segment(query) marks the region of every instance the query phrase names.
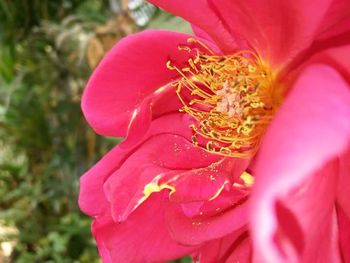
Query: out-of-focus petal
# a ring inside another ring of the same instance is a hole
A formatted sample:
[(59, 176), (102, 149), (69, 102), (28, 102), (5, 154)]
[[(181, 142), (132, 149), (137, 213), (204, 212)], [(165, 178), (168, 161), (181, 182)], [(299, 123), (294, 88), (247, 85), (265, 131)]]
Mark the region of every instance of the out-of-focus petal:
[[(150, 2), (158, 6), (175, 15), (179, 16), (183, 18), (192, 24), (201, 29), (200, 31), (205, 31), (221, 49), (222, 51), (227, 52), (233, 51), (237, 49), (237, 45), (234, 39), (228, 31), (227, 25), (224, 24), (216, 14), (214, 10), (210, 7), (206, 0), (189, 0), (185, 1), (179, 0), (147, 0)], [(204, 36), (203, 34), (199, 34), (200, 38)]]
[(337, 193), (337, 197), (339, 205), (347, 216), (349, 219), (350, 217), (350, 150), (348, 150), (347, 153), (340, 157), (339, 162), (339, 180)]
[(284, 262), (296, 261), (305, 262), (340, 262), (340, 256), (338, 244), (338, 228), (334, 204), (336, 193), (337, 175), (337, 171), (335, 163), (331, 163), (315, 173), (307, 180), (284, 196), (280, 197), (276, 205), (276, 214), (278, 226), (277, 232), (275, 238), (276, 246), (284, 255)]
[(350, 37), (347, 45), (342, 45), (338, 47), (331, 46), (329, 49), (328, 45), (324, 45), (317, 42), (315, 44), (306, 54), (302, 54), (298, 59), (294, 60), (284, 72), (284, 77), (283, 81), (287, 81), (292, 82), (298, 77), (303, 68), (307, 67), (314, 64), (325, 64), (337, 70), (342, 76), (345, 79), (350, 83)]
[[(345, 151), (350, 141), (350, 90), (348, 84), (334, 69), (324, 65), (314, 65), (308, 67), (301, 75), (275, 117), (263, 139), (255, 170), (256, 181), (251, 201), (252, 209), (251, 215), (252, 223), (252, 235), (254, 243), (255, 252), (263, 262), (283, 262), (283, 256), (276, 246), (275, 237), (279, 227), (276, 212), (276, 205), (279, 199), (302, 185), (317, 171), (323, 167), (327, 162), (341, 154)], [(323, 180), (314, 175), (313, 180)], [(288, 207), (284, 210), (288, 212)]]
[(130, 216), (127, 221), (120, 223), (115, 223), (109, 216), (96, 218), (93, 223), (92, 230), (98, 245), (99, 251), (104, 263), (128, 262), (137, 263), (152, 263), (163, 262), (186, 255), (193, 251), (197, 247), (185, 246), (176, 243), (170, 236), (168, 232), (163, 213), (164, 205), (164, 193), (159, 193), (154, 195), (141, 207)]
[(105, 57), (92, 75), (84, 92), (82, 100), (82, 109), (87, 120), (97, 133), (109, 136), (125, 136), (131, 119), (136, 117), (149, 123), (149, 116), (142, 116), (143, 114), (149, 115), (152, 96), (157, 94), (157, 90), (161, 88), (178, 75), (167, 68), (166, 64), (168, 60), (173, 60), (180, 64), (188, 59), (189, 54), (178, 50), (179, 44), (186, 44), (189, 35), (179, 33), (162, 31), (149, 30), (144, 32), (129, 36), (121, 40)]
[(342, 74), (343, 78), (345, 78), (350, 84), (350, 45), (346, 45), (340, 47), (330, 48), (323, 51), (311, 58), (309, 63), (323, 63), (333, 67), (333, 68), (337, 69), (338, 72)]
[(240, 36), (247, 40), (250, 45), (266, 60), (276, 68), (287, 63), (301, 51), (308, 47), (313, 42), (325, 15), (332, 4), (332, 0), (308, 1), (310, 0), (287, 0), (283, 1), (267, 0), (239, 0), (235, 1), (219, 0), (208, 0), (211, 5), (216, 8), (217, 12), (230, 29), (231, 33), (235, 36)]

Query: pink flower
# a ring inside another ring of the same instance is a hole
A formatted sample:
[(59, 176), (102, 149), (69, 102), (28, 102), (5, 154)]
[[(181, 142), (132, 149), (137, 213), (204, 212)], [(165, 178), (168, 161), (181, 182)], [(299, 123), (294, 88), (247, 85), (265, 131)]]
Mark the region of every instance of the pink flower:
[(196, 36), (164, 31), (147, 31), (124, 38), (108, 53), (91, 78), (83, 96), (82, 106), (86, 119), (98, 134), (109, 136), (126, 136), (125, 140), (110, 152), (82, 177), (79, 204), (83, 211), (94, 218), (92, 228), (103, 262), (161, 262), (190, 254), (201, 262), (350, 262), (350, 88), (350, 6), (348, 0), (284, 0), (206, 0), (152, 0), (151, 2), (189, 21)]

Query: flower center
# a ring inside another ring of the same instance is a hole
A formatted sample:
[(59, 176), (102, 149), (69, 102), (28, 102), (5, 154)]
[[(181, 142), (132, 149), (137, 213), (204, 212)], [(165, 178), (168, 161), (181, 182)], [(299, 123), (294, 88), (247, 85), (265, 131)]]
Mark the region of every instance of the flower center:
[(195, 123), (190, 126), (193, 131), (192, 142), (197, 145), (212, 153), (233, 157), (246, 158), (252, 157), (256, 153), (262, 135), (273, 116), (279, 104), (272, 86), (273, 79), (270, 68), (252, 51), (243, 51), (227, 56), (217, 56), (207, 46), (195, 39), (191, 38), (187, 42), (198, 44), (198, 47), (184, 46), (179, 46), (180, 50), (194, 54), (184, 66), (175, 66), (168, 60), (167, 67), (171, 70), (176, 70), (182, 77), (171, 84), (176, 87), (176, 93), (183, 106), (180, 110), (187, 113), (195, 119)]

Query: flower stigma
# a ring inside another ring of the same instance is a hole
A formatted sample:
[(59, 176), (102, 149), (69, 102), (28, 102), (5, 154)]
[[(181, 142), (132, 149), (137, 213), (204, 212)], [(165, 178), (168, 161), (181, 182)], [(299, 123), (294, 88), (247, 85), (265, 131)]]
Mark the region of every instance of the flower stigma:
[(281, 102), (273, 88), (273, 75), (268, 65), (261, 60), (257, 54), (252, 51), (241, 51), (231, 55), (215, 55), (213, 51), (203, 43), (191, 37), (186, 45), (179, 46), (179, 50), (193, 54), (183, 66), (175, 65), (169, 60), (166, 67), (170, 70), (175, 70), (180, 74), (180, 78), (171, 83), (176, 89), (176, 93), (183, 106), (180, 111), (188, 114), (196, 121), (189, 126), (193, 132), (192, 141), (194, 145), (204, 148), (208, 152), (230, 157), (249, 158), (255, 154), (259, 146), (261, 137)]

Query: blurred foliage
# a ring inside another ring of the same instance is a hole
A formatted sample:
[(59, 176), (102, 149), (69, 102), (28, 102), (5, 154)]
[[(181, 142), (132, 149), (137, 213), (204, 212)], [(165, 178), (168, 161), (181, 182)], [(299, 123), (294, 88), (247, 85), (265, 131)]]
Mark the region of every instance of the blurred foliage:
[[(135, 28), (126, 28), (120, 24), (129, 22), (124, 16), (116, 21), (112, 6), (119, 0), (31, 0), (0, 0), (0, 196), (0, 225), (10, 226), (17, 231), (5, 236), (0, 236), (0, 241), (15, 241), (15, 246), (9, 262), (28, 263), (46, 263), (53, 262), (62, 263), (81, 262), (92, 263), (100, 261), (90, 230), (91, 219), (80, 212), (77, 203), (79, 177), (119, 140), (98, 137), (88, 126), (81, 113), (80, 102), (82, 91), (91, 72), (91, 61), (99, 58), (91, 58), (98, 48), (104, 52), (115, 40), (123, 35), (112, 28), (119, 24), (126, 33), (134, 32)], [(159, 12), (150, 27), (181, 28), (188, 33), (189, 29), (177, 18), (171, 17), (163, 12)], [(173, 262), (191, 262), (187, 257)]]
[(155, 15), (153, 18), (147, 25), (148, 28), (157, 29), (167, 30), (186, 33), (188, 34), (192, 34), (192, 30), (190, 24), (186, 22), (182, 19), (178, 17), (172, 16), (165, 12), (166, 11), (159, 10)]
[(77, 205), (78, 181), (81, 174), (112, 146), (112, 142), (96, 137), (83, 119), (80, 108), (80, 97), (86, 81), (91, 73), (85, 58), (85, 48), (95, 27), (103, 22), (113, 14), (108, 14), (108, 5), (100, 1), (59, 0), (55, 1), (45, 0), (30, 1), (22, 0), (1, 0), (0, 5), (0, 163), (0, 220), (7, 225), (15, 227), (18, 231), (17, 236), (0, 236), (2, 240), (17, 240), (10, 262), (26, 263), (31, 262), (98, 262), (98, 254), (90, 232), (90, 219), (80, 212)]
[(49, 0), (0, 0), (0, 31), (3, 33), (2, 37), (9, 41), (14, 41), (22, 39), (29, 35), (34, 27), (40, 25), (42, 21), (53, 21), (58, 22), (67, 16), (72, 14), (86, 18), (102, 21), (106, 18), (105, 12), (108, 1), (87, 0), (83, 1), (79, 0), (57, 0), (53, 1)]

